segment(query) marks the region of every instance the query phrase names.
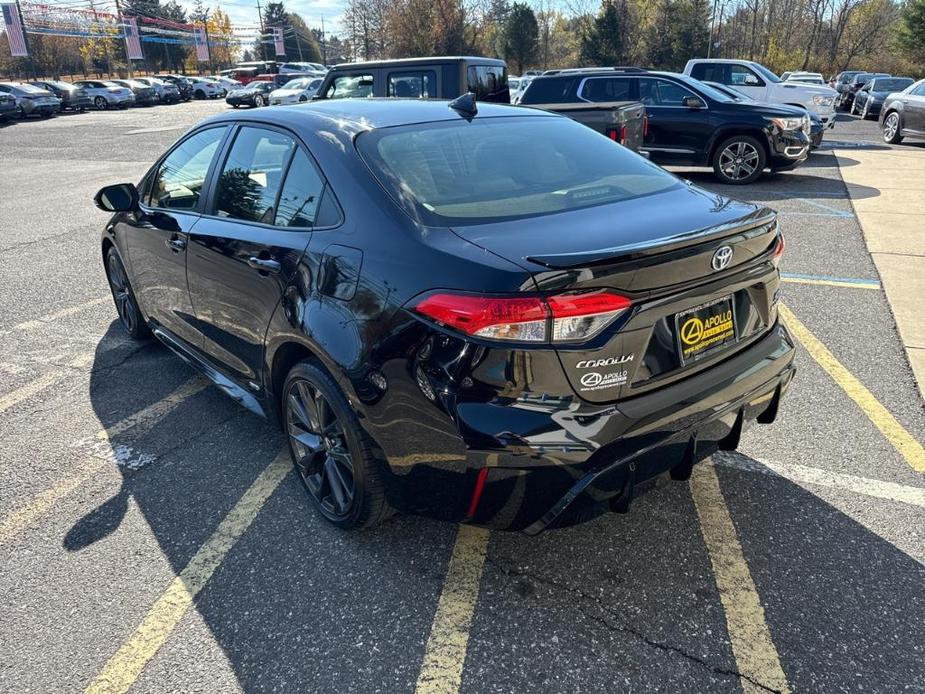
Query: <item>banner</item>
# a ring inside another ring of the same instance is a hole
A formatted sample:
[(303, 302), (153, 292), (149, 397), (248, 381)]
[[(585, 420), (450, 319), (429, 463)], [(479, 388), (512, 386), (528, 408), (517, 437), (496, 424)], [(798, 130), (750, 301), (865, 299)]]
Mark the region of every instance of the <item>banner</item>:
[(273, 36), (274, 36), (275, 50), (276, 56), (285, 56), (286, 54), (284, 42), (283, 31), (282, 27), (272, 27)]
[(125, 18), (123, 25), (126, 49), (126, 55), (129, 60), (143, 60), (144, 57), (139, 36), (137, 24), (135, 18)]
[(12, 4), (2, 4), (2, 10), (3, 18), (12, 56), (17, 57), (23, 57), (28, 56), (21, 19), (17, 7)]
[(194, 30), (194, 34), (197, 58), (199, 62), (209, 62), (209, 52), (208, 43), (205, 27), (196, 27)]

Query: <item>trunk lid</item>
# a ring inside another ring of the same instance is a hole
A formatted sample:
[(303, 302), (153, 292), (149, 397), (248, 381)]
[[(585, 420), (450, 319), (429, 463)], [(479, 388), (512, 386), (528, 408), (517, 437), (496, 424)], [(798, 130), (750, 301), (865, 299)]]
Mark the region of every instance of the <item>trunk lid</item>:
[[(562, 367), (577, 395), (590, 402), (605, 403), (660, 387), (700, 371), (737, 351), (765, 333), (775, 321), (774, 303), (780, 277), (771, 259), (777, 238), (776, 213), (766, 208), (730, 200), (683, 184), (665, 192), (618, 203), (529, 219), (453, 228), (456, 235), (529, 269), (539, 290), (554, 293), (607, 288), (632, 299), (633, 307), (585, 345), (556, 345)], [(680, 336), (686, 326), (686, 343)]]

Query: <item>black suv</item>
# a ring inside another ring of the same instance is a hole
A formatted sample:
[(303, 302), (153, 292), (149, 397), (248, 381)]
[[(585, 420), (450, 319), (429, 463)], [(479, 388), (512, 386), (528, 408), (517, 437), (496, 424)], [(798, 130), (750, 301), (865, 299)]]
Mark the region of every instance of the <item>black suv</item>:
[(506, 63), (502, 60), (478, 57), (430, 57), (338, 64), (327, 73), (315, 99), (383, 97), (453, 99), (467, 92), (474, 93), (478, 101), (510, 104), (510, 96)]
[(191, 101), (193, 94), (193, 90), (189, 79), (184, 76), (169, 74), (160, 74), (155, 76), (156, 78), (173, 84), (178, 87), (181, 101)]
[(718, 179), (727, 184), (747, 184), (758, 178), (767, 166), (773, 171), (786, 171), (794, 168), (807, 158), (810, 147), (810, 121), (804, 109), (755, 102), (743, 103), (716, 89), (685, 75), (632, 68), (592, 69), (540, 76), (531, 83), (520, 102), (523, 106), (542, 103), (574, 103), (602, 101), (640, 101), (645, 104), (648, 120), (642, 151), (647, 152), (652, 161), (666, 165), (695, 166), (712, 166)]

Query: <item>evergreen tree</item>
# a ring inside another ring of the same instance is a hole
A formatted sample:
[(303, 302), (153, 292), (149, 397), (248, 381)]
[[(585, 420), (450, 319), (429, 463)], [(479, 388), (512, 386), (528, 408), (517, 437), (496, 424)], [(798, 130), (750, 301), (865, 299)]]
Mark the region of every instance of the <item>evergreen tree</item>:
[(623, 39), (626, 18), (625, 5), (618, 7), (617, 0), (604, 0), (600, 13), (594, 20), (590, 29), (581, 41), (581, 56), (583, 61), (597, 66), (619, 66), (625, 61), (625, 49)]
[(532, 9), (524, 3), (514, 2), (503, 27), (503, 53), (506, 59), (515, 63), (518, 74), (522, 74), (524, 67), (535, 62), (538, 48), (538, 25), (536, 17)]
[(925, 0), (908, 0), (903, 12), (901, 25), (898, 38), (899, 44), (905, 54), (914, 61), (925, 62)]

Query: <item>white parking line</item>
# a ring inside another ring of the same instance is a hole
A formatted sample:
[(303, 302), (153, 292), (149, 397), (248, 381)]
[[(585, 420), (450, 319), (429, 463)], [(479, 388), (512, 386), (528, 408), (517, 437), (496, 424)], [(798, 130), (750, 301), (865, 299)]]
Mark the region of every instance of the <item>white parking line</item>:
[(716, 464), (755, 473), (780, 476), (800, 485), (806, 484), (835, 489), (925, 508), (925, 487), (918, 487), (831, 471), (798, 464), (753, 459), (737, 452), (718, 452), (713, 455), (713, 460)]

